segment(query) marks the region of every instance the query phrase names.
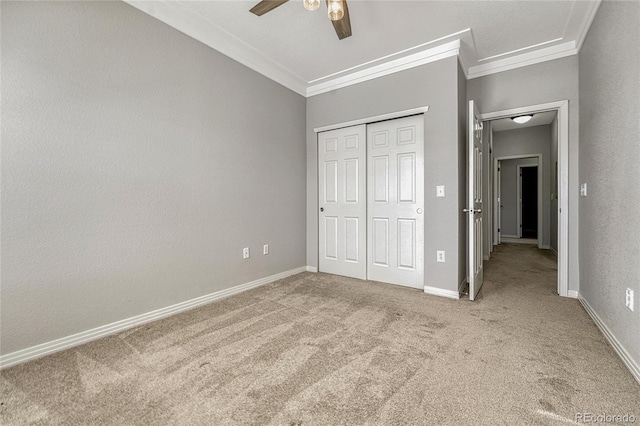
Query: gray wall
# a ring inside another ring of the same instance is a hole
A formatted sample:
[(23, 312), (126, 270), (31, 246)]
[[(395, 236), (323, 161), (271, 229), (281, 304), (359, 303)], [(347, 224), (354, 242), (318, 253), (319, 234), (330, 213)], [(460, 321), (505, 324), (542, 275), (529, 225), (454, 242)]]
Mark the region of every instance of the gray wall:
[(538, 165), (538, 158), (526, 158), (524, 159), (505, 160), (501, 161), (501, 191), (500, 195), (501, 201), (501, 225), (500, 223), (501, 235), (504, 237), (517, 237), (518, 233), (517, 226), (517, 167), (525, 165)]
[[(1, 329), (3, 354), (59, 338), (305, 265), (305, 99), (122, 2), (2, 2), (2, 161), (2, 274)], [(242, 261), (241, 250), (247, 245), (253, 250), (251, 259)], [(270, 243), (270, 254), (262, 257), (261, 246)]]
[(557, 253), (558, 245), (558, 195), (559, 191), (558, 182), (558, 175), (559, 171), (557, 167), (558, 157), (558, 121), (557, 114), (550, 126), (551, 137), (550, 160), (550, 191), (551, 195), (550, 218), (550, 243), (551, 249)]
[[(580, 53), (580, 182), (588, 183), (588, 197), (580, 199), (580, 272), (581, 280), (580, 293), (635, 361), (636, 366), (640, 366), (640, 227), (638, 216), (640, 209), (640, 102), (638, 96), (640, 92), (640, 2), (613, 2), (605, 1), (601, 5)], [(635, 313), (624, 307), (626, 287), (635, 289)]]
[[(493, 154), (495, 158), (526, 154), (542, 154), (542, 164), (539, 173), (542, 173), (542, 214), (542, 243), (543, 247), (549, 248), (550, 242), (550, 180), (550, 164), (551, 130), (549, 125), (544, 125), (512, 130), (494, 132), (493, 143)], [(510, 218), (516, 218), (515, 204), (512, 204), (513, 212), (507, 205), (503, 210)], [(504, 229), (500, 229), (503, 235), (508, 234), (517, 235), (517, 232), (511, 233)], [(504, 170), (501, 170), (502, 174), (501, 178), (504, 183), (506, 176)], [(515, 188), (515, 182), (516, 176), (514, 172), (513, 177), (513, 188)]]
[[(458, 95), (458, 85), (457, 58), (451, 57), (436, 62), (315, 96), (307, 99), (307, 265), (318, 267), (317, 141), (313, 128), (429, 105), (431, 109), (425, 115), (425, 285), (454, 291), (458, 289), (459, 262), (466, 261), (459, 258), (459, 221), (462, 207), (458, 195), (459, 182)], [(446, 185), (446, 198), (435, 198), (435, 185)], [(436, 263), (436, 250), (446, 250), (446, 263)]]
[(477, 100), (481, 112), (485, 113), (545, 103), (564, 100), (569, 100), (569, 218), (569, 253), (568, 266), (569, 290), (576, 292), (579, 288), (578, 250), (579, 245), (578, 230), (578, 196), (579, 192), (578, 169), (578, 117), (579, 113), (578, 102), (578, 59), (576, 55), (564, 58), (550, 61), (469, 80), (467, 86), (467, 98)]

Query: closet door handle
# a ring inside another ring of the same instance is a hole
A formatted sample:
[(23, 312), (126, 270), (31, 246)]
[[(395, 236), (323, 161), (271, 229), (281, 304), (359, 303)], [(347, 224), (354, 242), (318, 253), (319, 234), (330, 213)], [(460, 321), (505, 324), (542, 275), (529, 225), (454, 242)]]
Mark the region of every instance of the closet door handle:
[(419, 208), (415, 211), (419, 214), (422, 214), (423, 210), (420, 208)]

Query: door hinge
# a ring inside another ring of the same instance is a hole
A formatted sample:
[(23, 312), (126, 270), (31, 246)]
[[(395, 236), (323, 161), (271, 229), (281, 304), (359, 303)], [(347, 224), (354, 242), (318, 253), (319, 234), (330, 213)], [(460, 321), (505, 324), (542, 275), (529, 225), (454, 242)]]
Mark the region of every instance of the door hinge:
[(498, 228), (498, 232), (500, 232), (500, 228)]

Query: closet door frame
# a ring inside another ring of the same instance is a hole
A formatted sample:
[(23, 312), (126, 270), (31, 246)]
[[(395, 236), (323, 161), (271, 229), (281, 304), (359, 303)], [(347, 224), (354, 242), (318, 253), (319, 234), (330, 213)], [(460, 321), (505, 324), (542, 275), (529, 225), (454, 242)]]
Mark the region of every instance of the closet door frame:
[[(361, 125), (367, 125), (382, 121), (408, 117), (427, 113), (429, 110), (429, 105), (421, 107), (405, 110), (374, 116), (367, 117), (355, 120), (314, 128), (317, 138), (317, 149), (319, 150), (320, 133), (347, 127), (351, 127)], [(318, 264), (320, 272), (323, 272), (320, 266), (320, 220), (322, 220), (320, 209), (322, 204), (321, 195), (318, 191), (317, 199), (318, 203), (317, 219), (318, 221)], [(318, 190), (320, 187), (320, 170), (317, 170), (318, 174)], [(319, 167), (319, 156), (316, 162), (316, 167)], [(369, 215), (367, 211), (366, 218), (367, 222), (369, 219)], [(420, 239), (424, 242), (424, 232)], [(368, 240), (366, 243), (367, 247), (365, 250), (368, 250)], [(421, 264), (423, 272), (425, 266)], [(363, 231), (368, 233), (368, 229)]]

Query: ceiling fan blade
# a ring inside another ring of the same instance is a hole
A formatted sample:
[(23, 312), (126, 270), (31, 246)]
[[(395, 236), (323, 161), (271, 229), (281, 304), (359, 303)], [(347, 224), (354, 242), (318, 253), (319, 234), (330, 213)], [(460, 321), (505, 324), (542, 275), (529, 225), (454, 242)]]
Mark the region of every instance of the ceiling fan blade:
[(255, 15), (260, 16), (274, 9), (288, 1), (289, 0), (262, 0), (251, 9), (250, 8), (250, 12), (254, 13)]
[[(342, 19), (338, 21), (332, 21), (335, 30), (337, 35), (340, 40), (351, 36), (352, 34), (351, 26), (347, 1), (343, 0), (344, 15)], [(327, 1), (328, 6), (328, 0)]]

